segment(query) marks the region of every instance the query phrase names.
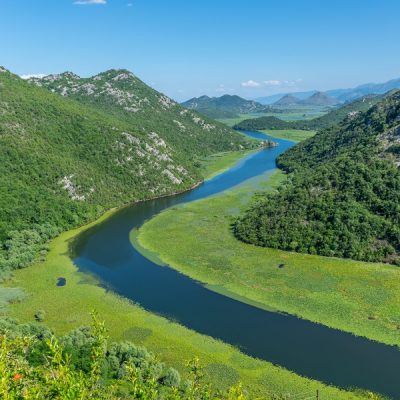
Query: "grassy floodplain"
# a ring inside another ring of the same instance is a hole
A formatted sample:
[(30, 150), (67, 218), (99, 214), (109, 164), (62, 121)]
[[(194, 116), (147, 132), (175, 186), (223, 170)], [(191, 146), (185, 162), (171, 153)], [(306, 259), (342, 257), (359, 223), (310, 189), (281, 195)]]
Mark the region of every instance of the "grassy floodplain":
[(270, 136), (278, 138), (283, 139), (291, 140), (295, 142), (300, 142), (305, 140), (315, 135), (316, 131), (299, 130), (291, 129), (287, 129), (285, 130), (262, 130), (261, 132), (268, 134)]
[[(208, 379), (218, 387), (224, 388), (238, 381), (246, 382), (246, 389), (253, 395), (268, 398), (269, 393), (295, 395), (299, 393), (309, 393), (313, 395), (318, 388), (326, 399), (339, 400), (370, 398), (365, 394), (346, 392), (300, 376), (267, 362), (248, 357), (235, 348), (212, 338), (197, 333), (157, 315), (148, 312), (139, 306), (101, 287), (96, 279), (89, 275), (79, 272), (69, 256), (69, 243), (80, 233), (110, 216), (114, 211), (110, 211), (97, 221), (81, 228), (64, 233), (51, 242), (48, 255), (45, 261), (24, 269), (17, 271), (10, 285), (23, 287), (27, 294), (27, 299), (10, 306), (8, 315), (17, 318), (22, 322), (34, 322), (34, 314), (39, 309), (45, 312), (45, 324), (59, 334), (65, 333), (76, 327), (90, 324), (89, 312), (96, 308), (100, 317), (105, 320), (111, 338), (117, 340), (129, 340), (146, 347), (157, 354), (163, 360), (184, 373), (186, 360), (198, 355), (204, 366)], [(227, 154), (217, 157), (219, 166), (208, 169), (211, 173), (225, 168), (240, 154)], [(59, 287), (55, 284), (60, 276), (66, 279), (66, 286)]]
[[(97, 310), (101, 318), (105, 321), (112, 339), (127, 340), (143, 345), (160, 356), (162, 360), (174, 366), (182, 372), (186, 361), (194, 356), (199, 356), (211, 381), (217, 386), (226, 387), (240, 380), (246, 383), (246, 388), (254, 395), (265, 395), (270, 392), (293, 394), (307, 392), (313, 393), (318, 387), (327, 399), (356, 399), (364, 396), (342, 391), (302, 377), (266, 362), (254, 359), (243, 354), (233, 347), (185, 328), (162, 317), (155, 315), (99, 286), (97, 281), (92, 277), (79, 272), (68, 255), (69, 242), (87, 227), (63, 233), (51, 243), (48, 257), (43, 263), (18, 271), (12, 283), (23, 287), (28, 294), (28, 299), (12, 305), (9, 314), (23, 322), (33, 322), (35, 312), (40, 309), (44, 310), (46, 317), (44, 323), (58, 334), (63, 334), (76, 327), (90, 324), (89, 312), (93, 309)], [(59, 277), (64, 277), (68, 283), (63, 287), (55, 286)]]
[[(167, 210), (146, 223), (141, 229), (136, 239), (142, 247), (158, 255), (159, 259), (185, 274), (205, 283), (211, 289), (270, 310), (280, 310), (316, 322), (388, 344), (400, 345), (400, 269), (394, 266), (307, 255), (257, 247), (240, 242), (232, 234), (230, 224), (242, 207), (248, 207), (249, 195), (261, 187), (245, 185), (219, 195)], [(273, 189), (285, 176), (278, 170), (264, 185), (263, 189)], [(284, 263), (286, 268), (279, 269), (278, 265)]]
[(203, 175), (207, 181), (215, 176), (225, 171), (231, 167), (240, 159), (247, 155), (253, 151), (246, 150), (244, 151), (239, 151), (229, 152), (217, 153), (201, 160), (202, 164)]

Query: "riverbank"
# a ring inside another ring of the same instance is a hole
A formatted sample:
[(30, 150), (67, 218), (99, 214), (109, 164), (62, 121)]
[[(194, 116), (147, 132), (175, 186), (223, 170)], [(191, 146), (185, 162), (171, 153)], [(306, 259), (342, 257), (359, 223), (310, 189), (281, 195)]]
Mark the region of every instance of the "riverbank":
[(135, 242), (158, 258), (159, 263), (167, 264), (187, 275), (206, 284), (212, 290), (268, 310), (279, 310), (315, 322), (387, 344), (400, 345), (400, 270), (392, 266), (293, 253), (251, 246), (237, 240), (232, 235), (230, 225), (243, 207), (248, 207), (249, 195), (262, 188), (272, 190), (285, 178), (278, 170), (264, 184), (252, 186), (248, 184), (222, 194), (163, 212), (145, 224), (136, 235)]
[(289, 140), (296, 142), (300, 142), (305, 140), (315, 135), (317, 131), (297, 130), (291, 129), (288, 129), (284, 130), (263, 130), (259, 131), (262, 132), (274, 138), (284, 139)]
[[(104, 288), (96, 278), (88, 274), (80, 272), (71, 260), (70, 248), (76, 237), (88, 229), (98, 225), (112, 215), (117, 210), (111, 210), (98, 220), (86, 226), (62, 234), (50, 243), (49, 252), (45, 261), (16, 272), (11, 285), (23, 287), (29, 296), (24, 301), (11, 305), (9, 315), (18, 319), (22, 322), (35, 322), (34, 314), (39, 310), (44, 310), (44, 323), (58, 334), (63, 334), (76, 327), (90, 324), (89, 312), (94, 309), (99, 313), (100, 318), (105, 320), (111, 338), (115, 340), (129, 340), (145, 346), (163, 360), (184, 374), (186, 361), (195, 356), (200, 357), (208, 379), (218, 387), (224, 388), (242, 380), (246, 389), (254, 396), (265, 396), (270, 393), (295, 395), (299, 393), (308, 393), (312, 396), (318, 388), (326, 399), (358, 399), (366, 397), (327, 386), (319, 382), (304, 378), (270, 363), (246, 356), (237, 349), (212, 338), (199, 334), (173, 322), (149, 312), (127, 300)], [(65, 286), (57, 286), (60, 277), (65, 280)], [(231, 156), (223, 158), (232, 161)]]
[[(85, 230), (105, 220), (110, 215), (105, 215), (100, 220), (79, 229), (63, 233), (50, 244), (50, 250), (46, 261), (28, 268), (16, 272), (13, 283), (24, 287), (28, 295), (27, 300), (11, 305), (10, 316), (17, 318), (22, 322), (34, 322), (34, 315), (37, 310), (44, 310), (45, 316), (44, 323), (58, 334), (63, 334), (76, 327), (89, 324), (90, 320), (89, 312), (95, 308), (108, 327), (111, 338), (115, 340), (129, 340), (146, 347), (157, 354), (162, 360), (175, 367), (183, 373), (185, 362), (192, 357), (199, 356), (205, 367), (205, 371), (211, 382), (219, 387), (224, 388), (240, 380), (245, 383), (246, 389), (256, 397), (270, 393), (289, 393), (293, 394), (307, 392), (313, 393), (318, 387), (327, 399), (355, 399), (364, 397), (336, 389), (302, 377), (264, 361), (256, 360), (243, 354), (233, 347), (185, 328), (178, 324), (151, 313), (103, 288), (95, 278), (79, 272), (69, 257), (69, 246), (76, 236)], [(55, 284), (60, 277), (65, 278), (67, 285), (60, 287)]]
[(258, 149), (254, 150), (249, 150), (230, 152), (217, 153), (201, 160), (202, 164), (202, 168), (204, 180), (209, 180), (218, 175), (224, 172), (234, 165), (236, 162), (255, 151), (260, 150)]

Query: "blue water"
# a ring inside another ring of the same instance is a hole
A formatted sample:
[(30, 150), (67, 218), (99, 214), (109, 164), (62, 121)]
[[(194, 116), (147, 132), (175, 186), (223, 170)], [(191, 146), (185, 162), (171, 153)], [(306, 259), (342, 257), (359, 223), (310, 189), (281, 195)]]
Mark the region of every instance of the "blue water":
[[(144, 222), (168, 207), (207, 197), (235, 186), (249, 179), (275, 169), (275, 158), (294, 144), (289, 141), (270, 138), (279, 143), (278, 147), (262, 150), (246, 157), (226, 172), (206, 182), (192, 191), (179, 195), (142, 202), (123, 208), (103, 222), (80, 235), (74, 246), (76, 257), (74, 261), (81, 271), (93, 273), (109, 289), (139, 304), (149, 311), (162, 315), (200, 333), (212, 336), (238, 347), (246, 354), (275, 363), (302, 375), (344, 388), (358, 387), (382, 393), (400, 399), (400, 382), (398, 369), (400, 365), (400, 353), (396, 348), (378, 343), (288, 315), (266, 311), (210, 291), (201, 284), (168, 267), (160, 267), (144, 257), (131, 245), (129, 238), (130, 231), (141, 226)], [(245, 132), (248, 136), (264, 140), (266, 136), (257, 132)]]

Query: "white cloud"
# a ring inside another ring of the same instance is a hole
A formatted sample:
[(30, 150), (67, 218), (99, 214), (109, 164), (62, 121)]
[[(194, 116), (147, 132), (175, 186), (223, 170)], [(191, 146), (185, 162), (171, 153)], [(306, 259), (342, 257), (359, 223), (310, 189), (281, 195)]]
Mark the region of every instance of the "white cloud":
[(79, 5), (97, 5), (101, 4), (103, 5), (107, 4), (107, 0), (77, 0), (72, 4)]
[(302, 79), (298, 79), (294, 80), (267, 80), (262, 82), (267, 86), (272, 87), (296, 87), (298, 83), (302, 82)]
[(263, 82), (265, 83), (264, 84), (268, 86), (278, 86), (282, 84), (283, 83), (279, 80), (267, 80)]
[(25, 80), (27, 80), (31, 78), (42, 78), (46, 76), (46, 74), (22, 74), (24, 75), (20, 75), (20, 79), (21, 78)]
[(234, 92), (235, 90), (235, 89), (227, 87), (223, 84), (220, 84), (215, 90), (215, 92), (219, 93), (223, 93)]
[(260, 86), (260, 83), (253, 80), (247, 80), (249, 81), (242, 82), (241, 86), (244, 87), (255, 88)]

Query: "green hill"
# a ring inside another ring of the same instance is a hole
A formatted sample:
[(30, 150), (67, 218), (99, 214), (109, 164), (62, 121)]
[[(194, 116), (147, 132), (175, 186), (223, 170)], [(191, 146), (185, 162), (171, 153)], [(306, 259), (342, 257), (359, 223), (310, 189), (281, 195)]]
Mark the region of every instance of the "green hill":
[(331, 106), (335, 105), (339, 103), (339, 101), (323, 92), (316, 92), (309, 97), (303, 100), (302, 100), (300, 104), (311, 106)]
[(312, 138), (292, 148), (278, 159), (279, 166), (293, 175), (287, 184), (276, 193), (267, 195), (243, 215), (235, 225), (235, 233), (240, 239), (256, 245), (300, 252), (361, 260), (400, 263), (400, 209), (399, 205), (400, 191), (400, 91), (390, 95), (367, 111), (353, 116), (332, 127), (321, 132)]
[(155, 132), (175, 150), (191, 158), (198, 156), (237, 148), (242, 139), (225, 126), (184, 108), (168, 97), (152, 89), (130, 72), (126, 70), (110, 70), (90, 78), (81, 78), (70, 72), (57, 75), (50, 75), (41, 79), (33, 78), (30, 82), (84, 104), (92, 106), (129, 124), (131, 129), (148, 134)]
[(365, 111), (378, 102), (381, 98), (381, 96), (368, 96), (363, 98), (342, 106), (332, 110), (328, 113), (320, 117), (309, 120), (288, 121), (284, 121), (276, 117), (269, 117), (269, 116), (251, 119), (247, 119), (234, 126), (234, 129), (245, 130), (291, 129), (302, 130), (315, 130), (324, 129), (334, 125), (340, 122), (347, 117), (352, 118), (359, 112)]
[(297, 105), (301, 104), (301, 100), (293, 95), (289, 94), (287, 94), (285, 95), (273, 104), (275, 106), (290, 106)]
[(202, 96), (197, 98), (193, 98), (181, 104), (188, 109), (194, 110), (211, 118), (236, 118), (241, 114), (258, 113), (276, 111), (272, 107), (263, 105), (253, 100), (247, 100), (235, 95), (224, 95), (220, 97), (216, 97)]
[(2, 68), (0, 74), (0, 186), (2, 190), (0, 201), (0, 254), (0, 270), (24, 266), (36, 255), (41, 243), (61, 230), (82, 224), (98, 216), (107, 209), (130, 202), (168, 194), (189, 188), (202, 179), (198, 158), (218, 152), (252, 146), (242, 135), (184, 109), (165, 96), (149, 88), (127, 72), (110, 71), (91, 79), (81, 79), (71, 74), (48, 77), (36, 82), (39, 86), (47, 86), (53, 90), (60, 89), (62, 96), (23, 80)]

